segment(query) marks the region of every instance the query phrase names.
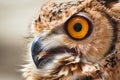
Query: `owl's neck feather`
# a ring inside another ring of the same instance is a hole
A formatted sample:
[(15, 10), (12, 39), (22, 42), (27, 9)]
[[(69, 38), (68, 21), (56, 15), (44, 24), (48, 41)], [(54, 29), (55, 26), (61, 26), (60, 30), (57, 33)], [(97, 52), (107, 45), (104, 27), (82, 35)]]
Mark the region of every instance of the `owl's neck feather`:
[(68, 79), (72, 80), (70, 79), (74, 80), (75, 77), (75, 80), (78, 79), (82, 79), (83, 77), (87, 77), (95, 79), (99, 79), (103, 80), (105, 79), (110, 80), (112, 79), (108, 79), (110, 78), (106, 76), (111, 76), (111, 74), (107, 71), (114, 69), (114, 68), (116, 65), (118, 60), (117, 55), (116, 57), (117, 52), (114, 52), (114, 53), (107, 56), (103, 59), (97, 63), (93, 64), (83, 63), (85, 62), (80, 61), (80, 59), (79, 58), (75, 58), (77, 59), (71, 62), (65, 62), (65, 60), (62, 61), (61, 59), (59, 62), (59, 64), (62, 64), (58, 66), (53, 68), (47, 77), (46, 76), (44, 77), (49, 79), (47, 80), (51, 79), (50, 78), (54, 80), (55, 79), (60, 80), (58, 79), (62, 80), (66, 80)]
[[(82, 62), (80, 59), (76, 58), (76, 60), (72, 62), (68, 62), (63, 59), (58, 61), (60, 65), (53, 68), (54, 69), (50, 71), (49, 74), (47, 73), (43, 73), (37, 69), (36, 68), (36, 67), (30, 64), (29, 65), (25, 65), (27, 66), (24, 70), (24, 76), (28, 78), (28, 79), (29, 80), (29, 78), (34, 78), (31, 80), (75, 80), (80, 79), (85, 80), (86, 78), (90, 80), (94, 79), (97, 80), (118, 80), (118, 76), (117, 79), (113, 79), (110, 77), (115, 77), (112, 74), (118, 75), (119, 77), (118, 71), (117, 73), (116, 69), (119, 68), (120, 59), (118, 59), (118, 55), (120, 55), (116, 52), (114, 52), (114, 53), (107, 56), (97, 63), (93, 64), (90, 64)], [(47, 74), (49, 75), (45, 76), (42, 76), (45, 74)]]

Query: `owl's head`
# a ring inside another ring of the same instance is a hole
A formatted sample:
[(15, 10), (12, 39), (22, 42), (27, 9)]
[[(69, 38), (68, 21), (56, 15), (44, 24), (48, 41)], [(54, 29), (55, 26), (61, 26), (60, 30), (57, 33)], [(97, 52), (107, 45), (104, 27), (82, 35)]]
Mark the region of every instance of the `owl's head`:
[[(41, 10), (39, 11), (39, 15), (35, 21), (34, 20), (34, 25), (33, 25), (36, 37), (35, 38), (32, 44), (32, 49), (31, 47), (33, 62), (35, 63), (37, 71), (42, 77), (46, 77), (46, 76), (50, 78), (55, 77), (59, 78), (63, 76), (74, 75), (76, 76), (85, 74), (85, 71), (82, 71), (86, 64), (87, 65), (98, 64), (100, 61), (111, 54), (113, 54), (117, 51), (119, 53), (120, 53), (119, 48), (120, 50), (120, 6), (118, 2), (120, 2), (117, 0), (78, 0), (76, 1), (66, 2), (58, 4), (52, 2), (48, 2), (42, 6)], [(73, 77), (68, 79), (73, 80), (74, 77)], [(67, 80), (67, 77), (66, 79), (63, 80)]]

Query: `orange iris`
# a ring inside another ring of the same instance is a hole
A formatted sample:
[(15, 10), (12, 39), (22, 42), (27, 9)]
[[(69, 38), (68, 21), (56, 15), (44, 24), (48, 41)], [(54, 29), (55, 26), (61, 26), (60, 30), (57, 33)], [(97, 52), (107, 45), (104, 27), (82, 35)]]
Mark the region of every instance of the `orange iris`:
[(72, 38), (76, 39), (80, 39), (84, 38), (87, 34), (89, 30), (89, 23), (88, 22), (84, 17), (80, 16), (77, 16), (72, 18), (68, 21), (67, 25), (67, 29), (66, 27), (68, 33)]

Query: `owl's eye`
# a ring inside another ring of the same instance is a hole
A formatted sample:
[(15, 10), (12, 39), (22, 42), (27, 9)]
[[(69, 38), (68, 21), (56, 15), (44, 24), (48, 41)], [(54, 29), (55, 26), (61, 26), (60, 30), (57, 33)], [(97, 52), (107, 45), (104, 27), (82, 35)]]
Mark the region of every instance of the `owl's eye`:
[(65, 29), (68, 35), (74, 39), (79, 40), (85, 38), (88, 34), (91, 28), (90, 27), (89, 21), (84, 17), (82, 16), (75, 16), (71, 18), (66, 22), (66, 24)]

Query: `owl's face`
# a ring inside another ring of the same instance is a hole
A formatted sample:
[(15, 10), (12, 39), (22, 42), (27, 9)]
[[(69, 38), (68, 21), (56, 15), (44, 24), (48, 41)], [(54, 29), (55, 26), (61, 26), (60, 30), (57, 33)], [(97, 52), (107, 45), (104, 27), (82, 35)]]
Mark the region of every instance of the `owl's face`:
[[(38, 74), (42, 75), (42, 77), (55, 77), (59, 78), (63, 76), (67, 76), (65, 80), (69, 79), (71, 80), (75, 80), (78, 78), (74, 79), (76, 75), (77, 76), (82, 76), (87, 74), (88, 75), (87, 71), (89, 72), (93, 70), (89, 69), (85, 69), (87, 64), (87, 68), (92, 67), (91, 64), (96, 64), (100, 62), (103, 59), (110, 54), (114, 53), (117, 50), (116, 47), (120, 48), (116, 45), (119, 35), (119, 31), (118, 31), (120, 27), (118, 23), (117, 19), (120, 19), (117, 15), (117, 13), (112, 11), (112, 7), (114, 4), (109, 5), (107, 1), (87, 0), (78, 0), (80, 1), (67, 2), (59, 4), (54, 3), (50, 2), (46, 3), (41, 9), (38, 17), (34, 24), (34, 28), (36, 32), (36, 36), (32, 44), (32, 57), (34, 62), (37, 67), (36, 68)], [(90, 76), (93, 73), (89, 73)], [(73, 75), (69, 77), (68, 76), (68, 75)], [(91, 78), (93, 77), (88, 77)]]

